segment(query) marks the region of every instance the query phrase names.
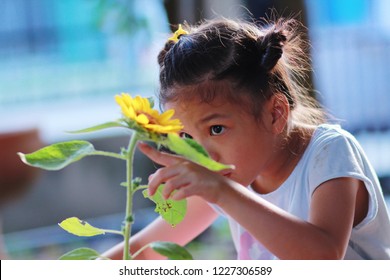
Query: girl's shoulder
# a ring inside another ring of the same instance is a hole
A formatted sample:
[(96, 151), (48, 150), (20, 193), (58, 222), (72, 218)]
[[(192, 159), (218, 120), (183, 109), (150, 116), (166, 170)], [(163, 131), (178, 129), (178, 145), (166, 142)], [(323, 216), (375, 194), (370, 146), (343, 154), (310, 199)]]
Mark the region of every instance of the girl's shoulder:
[(352, 160), (355, 165), (358, 161), (362, 165), (362, 159), (365, 158), (363, 149), (362, 148), (354, 136), (339, 125), (333, 124), (320, 124), (315, 130), (312, 135), (309, 143), (303, 155), (303, 161), (310, 165), (313, 168), (318, 167), (316, 163), (328, 161), (328, 164), (334, 164), (350, 162)]
[(317, 126), (312, 135), (309, 146), (314, 146), (318, 148), (318, 146), (328, 145), (332, 143), (342, 142), (349, 143), (355, 145), (359, 145), (355, 137), (350, 133), (339, 125), (335, 124), (322, 124)]
[(337, 136), (350, 137), (354, 137), (348, 131), (342, 128), (339, 124), (334, 124), (325, 123), (318, 125), (314, 132), (313, 137), (316, 133), (317, 135), (326, 136), (333, 136), (333, 137)]

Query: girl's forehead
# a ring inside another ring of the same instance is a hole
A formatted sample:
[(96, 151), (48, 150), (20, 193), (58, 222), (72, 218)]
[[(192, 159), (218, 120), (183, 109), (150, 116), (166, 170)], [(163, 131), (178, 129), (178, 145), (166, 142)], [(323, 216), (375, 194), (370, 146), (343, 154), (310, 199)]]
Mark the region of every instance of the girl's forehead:
[(164, 107), (166, 110), (173, 109), (174, 109), (176, 114), (182, 114), (189, 113), (187, 114), (198, 112), (212, 110), (219, 110), (217, 109), (223, 107), (223, 104), (219, 102), (216, 102), (216, 100), (213, 100), (209, 102), (203, 102), (202, 100), (193, 98), (194, 99), (179, 100), (167, 102)]
[(189, 106), (200, 105), (204, 103), (213, 106), (218, 107), (223, 105), (227, 103), (237, 104), (241, 104), (245, 103), (246, 94), (238, 89), (234, 89), (234, 86), (230, 82), (226, 80), (217, 81), (211, 80), (213, 81), (208, 80), (206, 81), (191, 85), (179, 86), (176, 85), (168, 90), (170, 98), (167, 102), (172, 104), (169, 106)]
[(179, 99), (167, 102), (164, 107), (167, 111), (169, 109), (173, 109), (176, 111), (184, 113), (187, 112), (214, 110), (225, 109), (223, 108), (241, 106), (225, 99), (220, 96), (216, 96), (212, 99), (205, 101), (199, 96), (194, 96), (191, 98)]
[(175, 111), (174, 116), (180, 119), (184, 122), (188, 123), (195, 123), (200, 121), (198, 120), (209, 119), (207, 120), (216, 119), (240, 119), (244, 116), (249, 117), (254, 120), (254, 118), (250, 111), (245, 109), (242, 105), (218, 98), (216, 98), (208, 103), (198, 99), (187, 100), (184, 102), (176, 101), (167, 103), (165, 109), (174, 109)]

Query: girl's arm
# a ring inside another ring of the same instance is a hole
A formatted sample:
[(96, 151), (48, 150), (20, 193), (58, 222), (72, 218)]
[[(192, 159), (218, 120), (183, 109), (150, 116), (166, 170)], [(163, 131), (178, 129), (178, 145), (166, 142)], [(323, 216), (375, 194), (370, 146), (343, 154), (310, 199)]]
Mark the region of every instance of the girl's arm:
[[(357, 179), (349, 178), (337, 178), (324, 183), (314, 192), (310, 209), (309, 221), (305, 221), (296, 217), (264, 200), (240, 185), (233, 183), (226, 190), (217, 203), (228, 214), (237, 221), (276, 256), (281, 259), (342, 259), (345, 254), (355, 217), (355, 206), (358, 190), (364, 188), (363, 183)], [(365, 207), (363, 203), (357, 207), (358, 212), (364, 213)]]
[[(175, 227), (171, 226), (160, 217), (132, 237), (130, 243), (130, 249), (132, 254), (133, 254), (145, 245), (154, 241), (168, 241), (176, 243), (182, 246), (186, 245), (210, 226), (214, 222), (218, 215), (204, 200), (198, 197), (190, 197), (188, 201), (187, 213), (183, 221)], [(113, 259), (122, 259), (124, 243), (122, 242), (104, 253), (103, 256)], [(152, 250), (152, 249), (148, 248), (138, 255), (136, 259), (162, 259), (165, 258)]]

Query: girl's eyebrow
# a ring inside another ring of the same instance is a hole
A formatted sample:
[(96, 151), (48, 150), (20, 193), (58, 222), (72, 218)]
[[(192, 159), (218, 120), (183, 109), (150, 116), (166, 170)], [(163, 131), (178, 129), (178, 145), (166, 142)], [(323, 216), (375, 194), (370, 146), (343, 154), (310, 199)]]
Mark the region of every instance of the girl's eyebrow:
[(212, 113), (214, 114), (207, 115), (203, 118), (198, 121), (199, 124), (203, 124), (208, 122), (214, 119), (226, 118), (230, 117), (226, 114), (216, 113)]

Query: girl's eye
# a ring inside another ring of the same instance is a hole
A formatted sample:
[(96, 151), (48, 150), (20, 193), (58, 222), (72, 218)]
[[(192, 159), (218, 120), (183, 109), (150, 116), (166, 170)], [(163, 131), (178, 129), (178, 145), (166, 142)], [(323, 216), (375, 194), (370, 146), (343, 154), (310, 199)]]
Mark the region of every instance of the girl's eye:
[(179, 134), (181, 138), (193, 139), (193, 138), (190, 134), (183, 132), (182, 132)]
[(221, 125), (215, 125), (210, 127), (210, 135), (214, 136), (222, 134), (225, 130), (225, 127)]

